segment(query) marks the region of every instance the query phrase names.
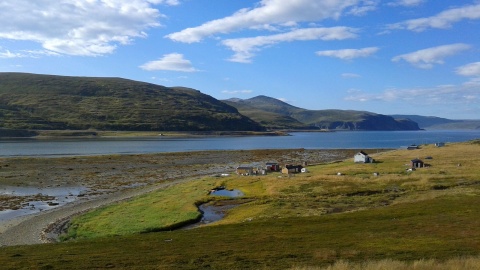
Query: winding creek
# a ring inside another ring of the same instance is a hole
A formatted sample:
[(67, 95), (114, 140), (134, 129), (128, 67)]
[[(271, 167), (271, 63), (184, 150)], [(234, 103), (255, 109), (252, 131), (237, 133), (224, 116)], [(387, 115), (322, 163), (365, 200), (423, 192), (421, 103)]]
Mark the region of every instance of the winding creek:
[[(191, 224), (181, 228), (182, 229), (190, 229), (195, 228), (221, 220), (225, 215), (226, 211), (227, 211), (238, 206), (238, 204), (227, 204), (213, 205), (209, 203), (199, 205), (198, 210), (202, 213), (202, 217), (200, 221), (194, 224)], [(220, 188), (211, 191), (209, 195), (212, 196), (218, 196), (232, 198), (239, 198), (245, 195), (241, 191), (235, 189), (231, 190)]]

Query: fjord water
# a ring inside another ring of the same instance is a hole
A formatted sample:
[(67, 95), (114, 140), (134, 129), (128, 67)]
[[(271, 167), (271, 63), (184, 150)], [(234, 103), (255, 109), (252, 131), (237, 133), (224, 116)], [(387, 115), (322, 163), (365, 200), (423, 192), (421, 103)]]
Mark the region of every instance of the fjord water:
[(163, 136), (153, 137), (117, 138), (85, 138), (63, 139), (16, 139), (0, 140), (0, 157), (31, 156), (51, 157), (58, 156), (78, 156), (117, 154), (138, 154), (162, 152), (179, 152), (209, 150), (240, 150), (263, 149), (290, 149), (294, 148), (317, 149), (345, 149), (402, 148), (412, 144), (429, 144), (439, 142), (461, 142), (480, 138), (480, 130), (457, 130), (453, 131), (441, 130), (433, 130), (429, 131), (366, 131), (344, 132), (295, 132), (288, 136), (212, 136), (183, 138)]

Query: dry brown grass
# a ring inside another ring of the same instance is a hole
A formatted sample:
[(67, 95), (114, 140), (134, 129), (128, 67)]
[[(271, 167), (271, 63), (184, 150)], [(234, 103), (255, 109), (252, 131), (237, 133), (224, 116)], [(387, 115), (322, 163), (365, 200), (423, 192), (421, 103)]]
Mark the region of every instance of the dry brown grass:
[(377, 261), (368, 261), (359, 263), (357, 262), (351, 262), (344, 260), (340, 260), (327, 267), (296, 267), (291, 269), (296, 270), (415, 270), (469, 270), (480, 269), (480, 257), (467, 257), (465, 258), (455, 258), (444, 261), (429, 259), (416, 260), (412, 262), (408, 262), (388, 259)]

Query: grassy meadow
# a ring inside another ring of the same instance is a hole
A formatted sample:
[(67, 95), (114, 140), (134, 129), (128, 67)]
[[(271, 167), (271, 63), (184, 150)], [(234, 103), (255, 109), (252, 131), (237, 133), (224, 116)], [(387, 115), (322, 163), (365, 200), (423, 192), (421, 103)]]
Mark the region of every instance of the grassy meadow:
[[(74, 218), (64, 242), (39, 246), (1, 247), (0, 262), (5, 269), (203, 269), (480, 269), (480, 146), (480, 140), (438, 147), (426, 145), (417, 150), (398, 150), (369, 154), (378, 162), (371, 164), (354, 164), (353, 158), (340, 162), (308, 166), (308, 173), (291, 175), (272, 173), (265, 176), (213, 176), (200, 178), (93, 211)], [(225, 202), (239, 205), (229, 210), (223, 220), (191, 230), (169, 230), (185, 223), (200, 218), (196, 208), (199, 203), (221, 203)], [(218, 186), (225, 186), (229, 189), (239, 189), (246, 195), (241, 198), (213, 198), (207, 195), (209, 190)], [(410, 159), (420, 158), (430, 166), (408, 172)]]

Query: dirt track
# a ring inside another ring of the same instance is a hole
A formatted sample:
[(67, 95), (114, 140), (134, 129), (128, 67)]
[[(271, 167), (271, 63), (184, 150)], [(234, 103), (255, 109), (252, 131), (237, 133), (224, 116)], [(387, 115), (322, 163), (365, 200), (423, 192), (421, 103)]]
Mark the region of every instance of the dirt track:
[[(236, 167), (240, 165), (261, 165), (267, 162), (273, 162), (299, 164), (305, 162), (309, 164), (329, 162), (353, 157), (355, 150), (314, 150), (292, 149), (288, 150), (217, 151), (207, 151), (183, 153), (164, 153), (158, 154), (55, 158), (16, 158), (0, 159), (0, 186), (64, 187), (73, 186), (81, 186), (87, 188), (85, 196), (69, 204), (50, 210), (0, 223), (0, 246), (14, 245), (37, 244), (47, 242), (43, 231), (52, 224), (67, 219), (73, 215), (104, 205), (129, 198), (179, 182), (194, 180), (196, 176), (224, 173), (233, 173)], [(29, 199), (16, 196), (1, 196), (1, 207), (5, 209), (19, 207)]]

